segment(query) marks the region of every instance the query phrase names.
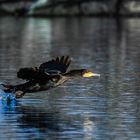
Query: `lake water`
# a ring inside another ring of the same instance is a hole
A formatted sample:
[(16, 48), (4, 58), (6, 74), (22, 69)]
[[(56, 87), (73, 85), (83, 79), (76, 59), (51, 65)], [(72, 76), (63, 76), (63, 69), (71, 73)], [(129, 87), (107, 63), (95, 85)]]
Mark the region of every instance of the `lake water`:
[(0, 82), (15, 84), (23, 82), (22, 80), (16, 78), (16, 73), (20, 67), (33, 66), (38, 66), (42, 63), (57, 56), (66, 55), (70, 55), (73, 61), (70, 68), (87, 68), (101, 74), (101, 78), (78, 79), (69, 81), (63, 85), (52, 90), (35, 93), (26, 94), (23, 98), (9, 102), (4, 100), (5, 95), (0, 89), (0, 139), (5, 140), (24, 140), (28, 139), (33, 140), (56, 140), (54, 139), (67, 140), (140, 140), (140, 19), (120, 19), (120, 20), (104, 18), (54, 18), (50, 19), (40, 18), (22, 18), (4, 17), (0, 19)]

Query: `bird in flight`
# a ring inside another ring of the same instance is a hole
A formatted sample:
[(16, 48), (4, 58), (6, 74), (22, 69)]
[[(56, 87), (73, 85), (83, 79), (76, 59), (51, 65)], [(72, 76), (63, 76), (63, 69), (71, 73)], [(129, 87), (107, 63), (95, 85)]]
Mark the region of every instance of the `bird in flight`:
[(17, 73), (17, 77), (22, 79), (25, 80), (26, 80), (26, 82), (21, 84), (16, 85), (12, 85), (0, 84), (3, 85), (5, 93), (6, 92), (11, 92), (15, 94), (15, 98), (20, 98), (24, 96), (26, 92), (27, 93), (30, 93), (35, 92), (48, 90), (52, 88), (54, 88), (62, 84), (68, 80), (71, 79), (83, 77), (86, 78), (96, 76), (100, 76), (100, 74), (98, 74), (94, 73), (89, 70), (85, 69), (76, 69), (68, 71), (68, 68), (71, 63), (71, 60), (69, 56), (61, 56), (63, 57), (58, 57), (56, 58), (41, 64), (39, 67), (31, 68), (33, 67), (25, 68), (20, 68), (18, 72)]

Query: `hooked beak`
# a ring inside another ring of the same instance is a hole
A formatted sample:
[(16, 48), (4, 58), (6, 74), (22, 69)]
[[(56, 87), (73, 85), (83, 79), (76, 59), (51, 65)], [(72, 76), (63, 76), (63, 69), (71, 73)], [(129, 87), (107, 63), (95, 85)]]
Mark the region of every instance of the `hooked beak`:
[(89, 72), (84, 73), (83, 76), (83, 77), (87, 77), (86, 78), (95, 76), (100, 77), (100, 74), (94, 73), (89, 71)]

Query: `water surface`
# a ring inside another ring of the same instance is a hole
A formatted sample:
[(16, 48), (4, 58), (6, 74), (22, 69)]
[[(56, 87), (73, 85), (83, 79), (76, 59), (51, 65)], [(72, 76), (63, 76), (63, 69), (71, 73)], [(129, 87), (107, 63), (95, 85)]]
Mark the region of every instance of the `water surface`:
[(4, 101), (4, 94), (0, 89), (0, 139), (13, 140), (37, 139), (48, 140), (60, 139), (89, 140), (125, 140), (130, 139), (135, 140), (140, 139), (140, 103), (139, 99), (140, 83), (140, 19), (122, 19), (118, 21), (114, 19), (98, 18), (56, 18), (52, 19), (32, 18), (17, 18), (7, 17), (5, 18), (0, 18), (0, 82), (10, 83), (15, 84), (23, 82), (23, 81), (16, 78), (16, 73), (20, 67), (33, 66), (38, 66), (39, 64), (59, 55), (71, 55), (73, 62), (70, 68), (87, 68), (101, 74), (101, 78), (79, 79), (70, 81), (59, 87), (51, 90), (32, 94), (27, 94), (21, 99), (17, 101), (13, 100), (10, 102)]

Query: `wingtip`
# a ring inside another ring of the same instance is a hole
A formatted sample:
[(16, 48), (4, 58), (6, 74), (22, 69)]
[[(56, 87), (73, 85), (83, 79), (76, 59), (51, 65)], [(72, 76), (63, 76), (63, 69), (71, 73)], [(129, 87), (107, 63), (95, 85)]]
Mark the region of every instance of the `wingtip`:
[(59, 57), (56, 57), (56, 62), (59, 62)]
[(67, 65), (69, 62), (70, 64), (71, 59), (72, 60), (70, 56), (68, 55), (63, 55), (59, 57), (58, 55), (55, 60), (56, 62), (60, 62), (63, 63)]
[(66, 67), (66, 69), (69, 67), (72, 61), (71, 57), (68, 55), (63, 55), (59, 57), (56, 57), (56, 62), (64, 64)]
[(63, 56), (61, 57), (60, 58), (60, 62), (64, 63), (65, 57)]

